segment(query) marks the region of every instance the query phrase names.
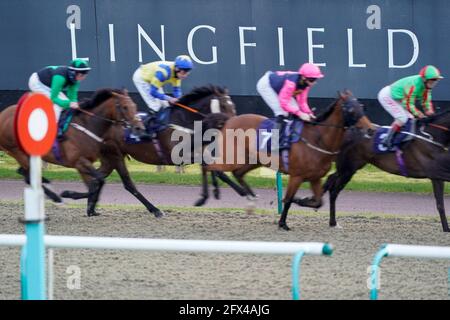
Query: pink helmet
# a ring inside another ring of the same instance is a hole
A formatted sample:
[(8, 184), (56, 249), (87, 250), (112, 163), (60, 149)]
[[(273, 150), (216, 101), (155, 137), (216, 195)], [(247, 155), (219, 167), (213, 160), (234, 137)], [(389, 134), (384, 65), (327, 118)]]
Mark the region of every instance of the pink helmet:
[(300, 68), (298, 72), (301, 76), (302, 75), (307, 78), (323, 78), (324, 76), (321, 72), (319, 67), (313, 64), (309, 63), (304, 63)]

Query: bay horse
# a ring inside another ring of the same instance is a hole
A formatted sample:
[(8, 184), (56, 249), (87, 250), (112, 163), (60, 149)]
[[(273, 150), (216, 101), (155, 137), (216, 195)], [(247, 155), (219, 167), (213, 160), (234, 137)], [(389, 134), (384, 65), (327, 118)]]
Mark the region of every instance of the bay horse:
[[(170, 111), (169, 126), (157, 134), (157, 141), (143, 141), (132, 144), (125, 141), (125, 129), (119, 127), (111, 128), (105, 138), (105, 143), (102, 147), (101, 162), (98, 172), (105, 178), (111, 174), (113, 170), (116, 170), (121, 178), (124, 188), (136, 197), (150, 212), (154, 206), (140, 193), (131, 179), (129, 172), (124, 161), (124, 157), (129, 156), (140, 162), (155, 165), (180, 165), (172, 161), (171, 152), (178, 142), (171, 140), (172, 134), (176, 131), (184, 131), (192, 135), (194, 128), (194, 121), (201, 121), (204, 127), (202, 131), (209, 128), (221, 128), (226, 120), (236, 114), (236, 107), (229, 95), (227, 89), (217, 86), (210, 85), (196, 88), (189, 93), (183, 96), (179, 99), (178, 104), (170, 107)], [(81, 199), (87, 197), (87, 193), (78, 192), (67, 190), (61, 193), (62, 198)], [(211, 113), (211, 102), (214, 98), (218, 101), (220, 113)], [(222, 176), (221, 172), (215, 175)], [(99, 194), (102, 189), (98, 189)]]
[[(74, 111), (73, 117), (70, 125), (65, 133), (65, 140), (54, 144), (52, 150), (42, 157), (44, 161), (62, 166), (76, 169), (89, 190), (88, 197), (87, 216), (94, 216), (98, 215), (95, 211), (95, 205), (97, 201), (97, 191), (105, 181), (92, 164), (100, 157), (100, 148), (104, 142), (104, 136), (110, 128), (120, 128), (124, 125), (131, 125), (137, 128), (143, 129), (143, 125), (136, 117), (137, 107), (126, 91), (105, 88), (97, 90), (91, 98), (80, 103), (80, 109)], [(0, 113), (0, 148), (15, 159), (20, 166), (18, 173), (23, 175), (25, 182), (29, 184), (29, 156), (22, 150), (17, 141), (14, 130), (14, 117), (17, 105), (11, 105)], [(46, 195), (56, 203), (61, 203), (62, 199), (50, 188), (50, 180), (43, 178), (43, 188)]]
[[(363, 107), (350, 91), (346, 90), (338, 96), (331, 106), (312, 123), (305, 122), (300, 140), (292, 144), (288, 157), (288, 169), (283, 162), (280, 154), (277, 169), (289, 176), (288, 186), (284, 198), (283, 210), (278, 224), (281, 229), (290, 230), (286, 222), (287, 215), (292, 202), (302, 206), (317, 208), (322, 205), (322, 192), (321, 179), (330, 170), (332, 162), (340, 149), (346, 128), (355, 124), (360, 127), (368, 128), (372, 126), (370, 121), (364, 114)], [(271, 168), (272, 163), (261, 163), (261, 154), (257, 147), (257, 138), (246, 138), (244, 147), (238, 146), (235, 139), (227, 142), (227, 130), (251, 130), (256, 131), (267, 118), (263, 116), (254, 114), (245, 114), (230, 118), (222, 129), (223, 142), (220, 151), (219, 162), (203, 166), (203, 170), (214, 171), (231, 171), (238, 182), (247, 195), (255, 195), (244, 180), (244, 175), (248, 172), (263, 165)], [(313, 198), (295, 198), (296, 191), (304, 181), (309, 181), (314, 195)], [(231, 162), (225, 159), (231, 151), (234, 156)], [(238, 158), (243, 156), (245, 163), (239, 163)], [(251, 164), (249, 159), (257, 159)]]
[(417, 121), (416, 127), (421, 128), (416, 136), (410, 141), (406, 143), (397, 151), (402, 153), (400, 161), (396, 152), (377, 154), (373, 151), (374, 135), (369, 134), (356, 130), (349, 131), (346, 136), (344, 145), (336, 161), (336, 172), (329, 176), (324, 186), (323, 192), (329, 192), (330, 206), (330, 218), (329, 223), (331, 227), (336, 227), (336, 201), (339, 194), (357, 171), (369, 163), (386, 172), (397, 175), (401, 175), (409, 178), (430, 179), (432, 183), (433, 191), (437, 209), (439, 213), (442, 227), (444, 232), (450, 232), (446, 216), (443, 197), (444, 193), (444, 181), (450, 181), (450, 155), (448, 149), (450, 145), (450, 109), (443, 112)]

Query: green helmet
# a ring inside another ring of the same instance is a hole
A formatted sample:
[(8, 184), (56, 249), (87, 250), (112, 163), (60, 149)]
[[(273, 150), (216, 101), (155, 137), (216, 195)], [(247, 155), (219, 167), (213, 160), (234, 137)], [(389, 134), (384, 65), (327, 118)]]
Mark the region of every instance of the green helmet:
[(91, 70), (87, 61), (83, 59), (78, 58), (76, 59), (75, 59), (70, 62), (69, 69), (73, 70), (77, 72), (81, 72), (86, 73), (90, 70)]
[(432, 65), (428, 65), (424, 67), (423, 67), (420, 72), (419, 74), (426, 82), (426, 80), (435, 79), (440, 79), (444, 78), (442, 77), (440, 72), (439, 69)]

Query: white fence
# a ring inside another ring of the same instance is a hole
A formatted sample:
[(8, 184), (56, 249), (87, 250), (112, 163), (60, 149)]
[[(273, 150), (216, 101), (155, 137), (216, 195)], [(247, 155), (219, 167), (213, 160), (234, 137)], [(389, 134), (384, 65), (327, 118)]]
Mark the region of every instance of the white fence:
[[(381, 262), (384, 257), (403, 257), (420, 258), (443, 259), (450, 259), (450, 247), (430, 246), (404, 245), (394, 244), (387, 244), (382, 246), (380, 250), (376, 254), (373, 261), (371, 271), (371, 278), (370, 299), (375, 301), (378, 297), (379, 266)], [(449, 281), (450, 284), (450, 278)]]
[[(192, 252), (215, 253), (280, 254), (290, 254), (294, 255), (292, 271), (292, 289), (293, 299), (300, 299), (300, 289), (299, 278), (300, 262), (303, 255), (331, 255), (333, 250), (331, 245), (326, 243), (308, 242), (269, 242), (247, 241), (227, 241), (193, 240), (159, 239), (122, 238), (104, 237), (92, 237), (60, 236), (44, 235), (44, 241), (46, 249), (53, 248), (74, 248), (97, 249), (130, 250), (141, 250), (173, 252)], [(14, 235), (0, 234), (0, 246), (24, 246), (26, 239), (26, 235)], [(49, 258), (49, 298), (53, 298), (53, 253), (49, 253)]]

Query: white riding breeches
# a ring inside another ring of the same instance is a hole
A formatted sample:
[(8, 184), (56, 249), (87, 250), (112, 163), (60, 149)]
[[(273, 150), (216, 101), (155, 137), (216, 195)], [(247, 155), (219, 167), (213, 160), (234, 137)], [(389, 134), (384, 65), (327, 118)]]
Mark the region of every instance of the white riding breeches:
[[(282, 109), (280, 104), (278, 95), (275, 90), (271, 87), (269, 77), (271, 72), (269, 70), (261, 77), (257, 83), (256, 87), (258, 92), (261, 96), (265, 102), (273, 111), (275, 116), (281, 115), (286, 116), (288, 115), (288, 112)], [(296, 99), (292, 98), (290, 103), (297, 105)]]
[[(28, 84), (29, 85), (29, 89), (33, 92), (41, 93), (45, 95), (49, 98), (51, 98), (51, 88), (48, 87), (41, 82), (36, 72), (30, 76)], [(53, 108), (55, 113), (56, 119), (57, 123), (58, 121), (63, 108), (56, 104), (53, 104)], [(61, 91), (57, 97), (63, 100), (68, 100), (67, 96), (63, 93)]]
[(378, 100), (385, 110), (401, 125), (405, 124), (409, 118), (414, 118), (414, 116), (405, 109), (399, 101), (393, 99), (391, 95), (391, 86), (385, 86), (378, 94)]
[[(142, 79), (141, 73), (141, 69), (139, 67), (134, 73), (132, 79), (138, 91), (149, 109), (153, 110), (154, 112), (158, 112), (162, 108), (168, 107), (169, 105), (168, 101), (163, 100), (153, 97), (150, 93), (151, 85), (147, 82)], [(161, 87), (158, 92), (164, 93)]]

